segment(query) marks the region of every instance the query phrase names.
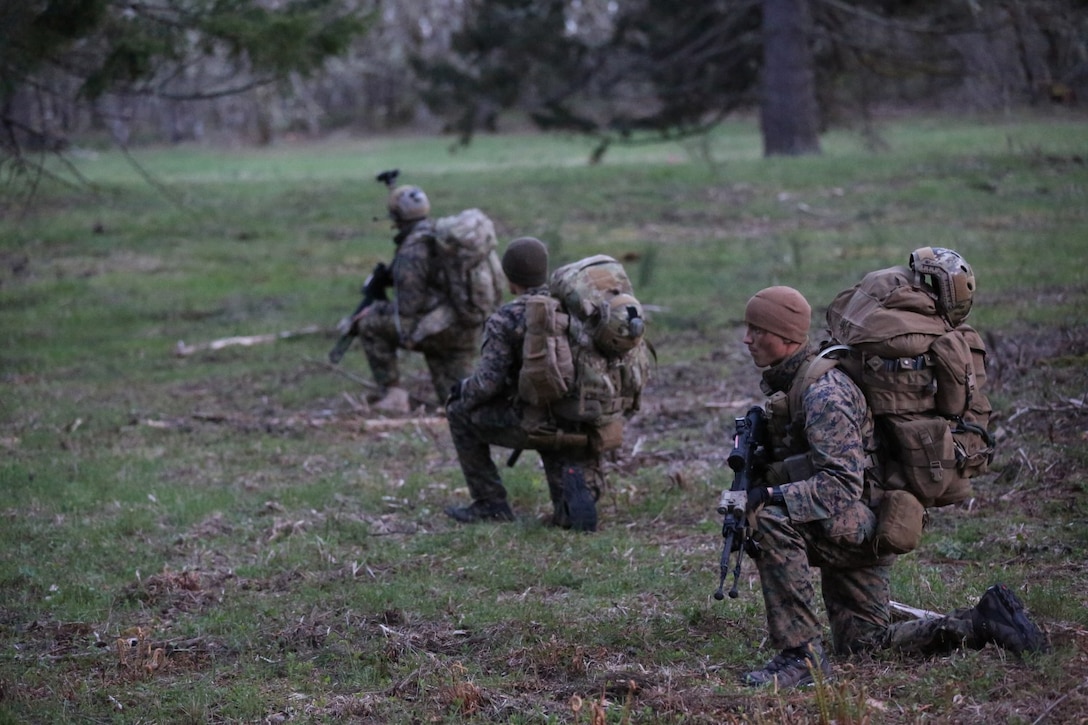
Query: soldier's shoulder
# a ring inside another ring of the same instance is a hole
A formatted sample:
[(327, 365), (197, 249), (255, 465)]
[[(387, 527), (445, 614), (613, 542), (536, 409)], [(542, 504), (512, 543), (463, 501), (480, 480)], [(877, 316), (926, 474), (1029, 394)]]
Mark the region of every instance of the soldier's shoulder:
[(811, 384), (807, 390), (803, 393), (805, 401), (822, 401), (839, 400), (851, 405), (865, 405), (865, 400), (862, 391), (849, 375), (837, 366), (833, 366)]
[(522, 296), (502, 304), (491, 316), (503, 320), (519, 320), (525, 318), (525, 301)]
[(418, 233), (413, 230), (398, 247), (398, 256), (415, 259), (426, 260), (431, 254), (431, 242), (432, 236), (425, 233)]
[(518, 300), (514, 300), (504, 304), (488, 316), (485, 322), (485, 328), (490, 331), (513, 330), (523, 325), (525, 314), (524, 303)]

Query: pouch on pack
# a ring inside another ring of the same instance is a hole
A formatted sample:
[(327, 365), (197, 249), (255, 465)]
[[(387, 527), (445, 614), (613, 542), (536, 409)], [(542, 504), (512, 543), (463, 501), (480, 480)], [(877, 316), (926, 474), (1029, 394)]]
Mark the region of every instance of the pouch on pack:
[(547, 295), (532, 295), (525, 300), (527, 329), (523, 350), (523, 362), (518, 381), (519, 398), (534, 410), (523, 418), (534, 429), (542, 426), (585, 431), (591, 448), (602, 452), (622, 446), (623, 419), (639, 408), (642, 390), (649, 376), (651, 349), (644, 338), (645, 322), (641, 305), (635, 297), (629, 279), (621, 264), (609, 256), (597, 255), (561, 267), (552, 272)]
[(984, 392), (986, 352), (982, 338), (967, 324), (953, 325), (940, 311), (935, 292), (920, 281), (912, 269), (900, 266), (870, 272), (856, 285), (839, 293), (828, 308), (826, 316), (831, 339), (827, 350), (836, 349), (836, 364), (850, 375), (865, 394), (877, 426), (885, 472), (884, 488), (911, 492), (924, 507), (949, 505), (971, 496), (970, 478), (985, 472), (993, 456), (993, 440), (986, 428), (992, 408)]

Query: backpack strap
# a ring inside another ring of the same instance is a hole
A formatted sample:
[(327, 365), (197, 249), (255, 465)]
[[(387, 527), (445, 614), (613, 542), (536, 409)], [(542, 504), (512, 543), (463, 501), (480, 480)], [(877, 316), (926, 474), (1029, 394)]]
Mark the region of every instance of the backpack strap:
[[(839, 367), (840, 360), (832, 355), (842, 352), (849, 353), (854, 349), (847, 345), (835, 344), (827, 347), (822, 350), (800, 370), (787, 395), (790, 429), (794, 429), (794, 420), (801, 410), (802, 406), (801, 398), (804, 392), (817, 380), (833, 368)], [(871, 454), (866, 459), (866, 469), (875, 468), (878, 464), (878, 460)]]
[(818, 353), (805, 367), (795, 379), (789, 391), (789, 408), (791, 420), (801, 409), (801, 398), (805, 390), (826, 373), (839, 364), (838, 359), (831, 357), (831, 353), (842, 352), (849, 352), (852, 348), (846, 345), (831, 345)]

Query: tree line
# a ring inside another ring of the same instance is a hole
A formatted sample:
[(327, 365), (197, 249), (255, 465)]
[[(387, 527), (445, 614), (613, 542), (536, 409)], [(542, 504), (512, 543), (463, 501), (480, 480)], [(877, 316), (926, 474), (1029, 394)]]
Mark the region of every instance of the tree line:
[(884, 104), (935, 105), (986, 112), (1039, 103), (1075, 103), (1078, 91), (1088, 94), (1088, 0), (737, 0), (399, 0), (0, 0), (0, 161), (13, 170), (32, 153), (57, 151), (96, 138), (120, 144), (238, 139), (261, 145), (287, 133), (316, 136), (336, 130), (369, 133), (412, 127), (451, 133), (456, 143), (470, 143), (473, 136), (525, 123), (547, 130), (573, 131), (595, 138), (597, 159), (613, 144), (640, 143), (702, 133), (735, 111), (758, 110), (766, 155), (818, 153), (820, 133), (835, 123), (865, 126), (872, 110)]

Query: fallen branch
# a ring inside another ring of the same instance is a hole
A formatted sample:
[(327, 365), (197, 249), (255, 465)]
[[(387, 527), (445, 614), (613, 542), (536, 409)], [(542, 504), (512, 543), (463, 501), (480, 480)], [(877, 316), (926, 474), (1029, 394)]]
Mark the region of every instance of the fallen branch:
[(1088, 410), (1088, 404), (1084, 398), (1066, 398), (1064, 404), (1053, 404), (1046, 406), (1027, 406), (1018, 408), (1008, 419), (1010, 423), (1023, 415), (1031, 413), (1045, 413), (1049, 414), (1062, 413), (1079, 413)]
[(437, 426), (445, 426), (447, 423), (447, 418), (439, 416), (432, 417), (403, 418), (385, 419), (369, 419), (363, 421), (362, 427), (365, 432), (379, 432), (398, 429), (410, 426), (420, 426), (424, 427)]
[(756, 402), (756, 401), (746, 399), (744, 400), (720, 401), (703, 401), (703, 407), (709, 409), (729, 409), (742, 410)]
[(1038, 725), (1044, 721), (1056, 707), (1062, 703), (1073, 694), (1088, 686), (1088, 680), (1085, 680), (1068, 692), (1065, 693), (1050, 704), (1038, 718), (1033, 721), (1032, 725)]
[(944, 615), (933, 611), (913, 607), (894, 601), (889, 601), (888, 605), (893, 614), (899, 615), (903, 619), (917, 619), (915, 620), (938, 618)]
[(209, 342), (189, 345), (179, 340), (175, 348), (175, 355), (182, 357), (191, 355), (197, 352), (208, 350), (218, 350), (231, 346), (249, 346), (273, 342), (279, 340), (325, 332), (325, 328), (318, 325), (310, 325), (299, 329), (266, 334), (246, 336), (237, 336), (217, 339)]

